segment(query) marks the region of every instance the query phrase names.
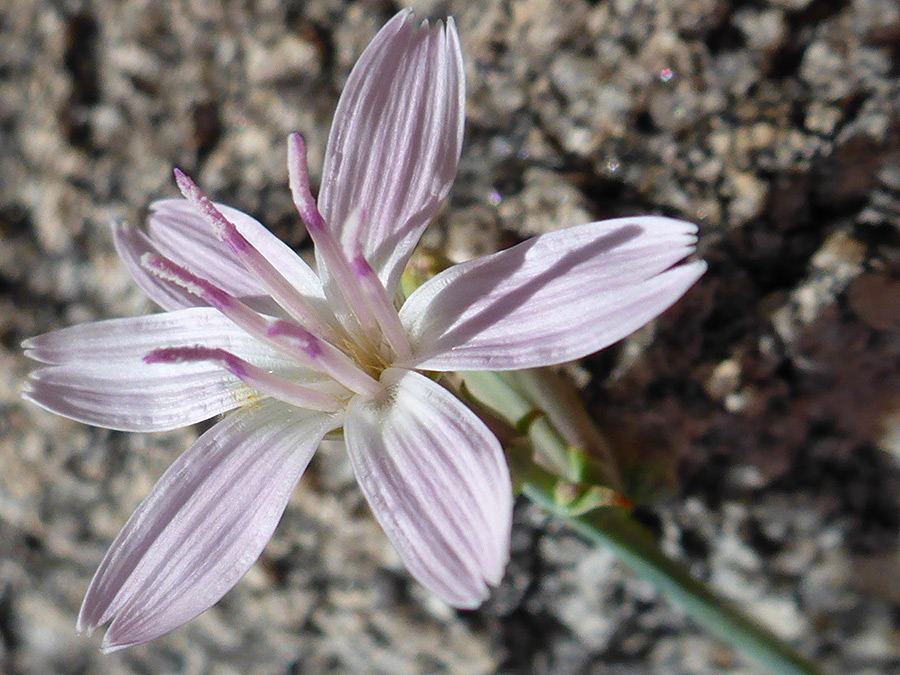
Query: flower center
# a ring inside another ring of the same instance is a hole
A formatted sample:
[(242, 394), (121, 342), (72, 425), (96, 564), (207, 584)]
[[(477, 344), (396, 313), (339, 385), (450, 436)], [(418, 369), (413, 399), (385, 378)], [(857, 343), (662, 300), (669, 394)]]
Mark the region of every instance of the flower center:
[(360, 369), (375, 380), (379, 380), (383, 371), (390, 366), (394, 358), (391, 348), (384, 342), (377, 346), (365, 335), (358, 341), (342, 333), (338, 342), (335, 346), (346, 354), (355, 364)]

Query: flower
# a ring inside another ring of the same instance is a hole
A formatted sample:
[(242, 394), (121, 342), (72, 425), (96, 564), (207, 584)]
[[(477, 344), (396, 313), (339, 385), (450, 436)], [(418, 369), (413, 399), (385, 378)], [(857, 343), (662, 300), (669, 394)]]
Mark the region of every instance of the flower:
[(289, 180), (293, 199), (315, 245), (317, 273), (252, 217), (208, 200), (185, 174), (175, 171), (184, 198), (152, 204), (147, 233), (124, 224), (113, 225), (117, 251), (137, 283), (166, 311), (160, 314), (77, 325), (25, 341), (26, 355), (48, 365), (33, 373), (23, 396), (44, 408), (86, 423), (127, 431), (164, 431), (228, 413), (178, 458), (124, 526), (94, 576), (79, 614), (78, 629), (90, 631), (112, 620), (102, 646), (109, 652), (153, 639), (206, 611), (237, 583), (261, 553), (286, 507), (289, 496), (324, 436), (340, 429), (354, 472), (373, 513), (414, 578), (454, 607), (476, 607), (500, 580), (508, 558), (512, 507), (510, 477), (499, 442), (472, 411), (424, 372), (520, 369), (569, 361), (602, 349), (649, 321), (677, 300), (705, 270), (702, 262), (678, 264), (695, 249), (695, 226), (668, 218), (640, 217), (597, 222), (539, 236), (499, 253), (453, 266), (422, 285), (396, 310), (399, 276), (423, 231), (449, 192), (457, 167), (464, 126), (464, 81), (461, 51), (453, 21), (417, 27), (406, 9), (386, 24), (356, 63), (340, 100), (328, 143), (318, 203), (309, 192), (304, 141), (296, 133), (288, 139)]

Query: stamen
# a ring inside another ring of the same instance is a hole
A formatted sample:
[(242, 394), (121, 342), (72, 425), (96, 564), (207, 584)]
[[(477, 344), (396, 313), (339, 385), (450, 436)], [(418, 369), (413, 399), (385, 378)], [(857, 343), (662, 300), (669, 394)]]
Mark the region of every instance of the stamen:
[(144, 356), (144, 361), (149, 364), (212, 361), (220, 363), (225, 369), (248, 385), (261, 393), (298, 407), (326, 412), (336, 412), (344, 406), (338, 399), (309, 388), (301, 386), (268, 372), (221, 348), (207, 348), (199, 346), (175, 348), (164, 348), (153, 351)]
[(316, 364), (318, 370), (326, 373), (345, 386), (358, 393), (366, 395), (373, 395), (381, 390), (378, 381), (363, 371), (344, 353), (332, 345), (318, 338), (296, 324), (283, 320), (274, 320), (268, 325), (267, 334), (270, 339), (281, 341), (304, 352), (311, 363)]
[(264, 318), (238, 299), (208, 281), (194, 274), (161, 255), (146, 252), (141, 258), (141, 266), (155, 277), (184, 289), (218, 310), (239, 327), (255, 337), (265, 339), (267, 323)]
[[(385, 337), (399, 359), (405, 359), (411, 356), (412, 352), (406, 331), (399, 319), (399, 315), (379, 278), (364, 256), (359, 246), (350, 264), (350, 268), (356, 279), (359, 287), (368, 303)], [(350, 216), (352, 222), (348, 224), (357, 231), (361, 228), (357, 224), (362, 222), (362, 213), (357, 209)]]
[(326, 236), (330, 235), (325, 221), (318, 209), (310, 189), (308, 173), (306, 147), (302, 136), (298, 133), (293, 133), (288, 136), (288, 161), (289, 185), (294, 203), (297, 210), (308, 230), (315, 230), (316, 235), (310, 232), (311, 236), (323, 236), (319, 233), (324, 231)]
[(267, 319), (230, 294), (160, 255), (145, 252), (141, 259), (142, 266), (156, 277), (180, 287), (211, 305), (247, 333), (316, 371), (330, 376), (344, 386), (357, 393), (372, 395), (379, 389), (377, 381), (355, 365), (343, 352), (306, 329), (284, 320)]
[(317, 207), (310, 190), (308, 176), (305, 144), (300, 134), (293, 133), (288, 138), (288, 158), (289, 184), (295, 205), (319, 253), (365, 333), (372, 337), (381, 332), (399, 357), (404, 358), (411, 353), (407, 338), (392, 303), (380, 281), (360, 251), (356, 258), (362, 259), (363, 266), (351, 265), (341, 244), (328, 227)]
[(221, 241), (227, 244), (237, 258), (281, 307), (293, 318), (323, 336), (333, 335), (333, 329), (320, 316), (315, 308), (239, 231), (236, 226), (221, 213), (190, 178), (179, 169), (174, 169), (176, 182), (184, 197), (193, 205), (209, 224)]

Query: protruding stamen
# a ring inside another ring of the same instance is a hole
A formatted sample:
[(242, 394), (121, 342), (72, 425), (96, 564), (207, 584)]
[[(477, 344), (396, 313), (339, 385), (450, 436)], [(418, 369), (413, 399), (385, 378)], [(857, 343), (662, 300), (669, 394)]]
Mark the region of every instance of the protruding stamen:
[(298, 407), (326, 412), (338, 412), (344, 405), (334, 397), (306, 387), (301, 386), (266, 371), (223, 349), (192, 346), (193, 347), (165, 348), (155, 350), (146, 355), (143, 360), (148, 364), (211, 361), (217, 362), (230, 373), (261, 393)]
[(389, 306), (392, 313), (396, 312), (381, 282), (373, 272), (365, 283), (361, 283), (361, 277), (355, 273), (341, 244), (328, 227), (317, 208), (309, 187), (305, 145), (300, 134), (293, 133), (288, 137), (288, 164), (290, 189), (297, 210), (303, 220), (321, 258), (334, 278), (341, 292), (366, 334), (371, 338), (382, 332), (399, 356), (410, 353), (404, 332), (403, 339), (398, 341), (394, 329), (388, 330), (382, 325), (382, 321), (391, 324), (384, 314), (384, 306)]
[(359, 296), (349, 264), (341, 244), (328, 227), (317, 207), (311, 193), (308, 177), (306, 149), (301, 134), (293, 133), (288, 136), (288, 162), (289, 184), (295, 206), (305, 224), (318, 253), (333, 276), (346, 300), (365, 331), (371, 335), (377, 334), (377, 322), (373, 314)]
[[(399, 314), (388, 296), (384, 287), (377, 275), (364, 256), (360, 247), (350, 262), (350, 268), (357, 282), (358, 287), (362, 293), (374, 315), (385, 337), (399, 359), (407, 359), (412, 353), (407, 334), (399, 318)], [(362, 213), (357, 209), (351, 214), (350, 219), (356, 221), (348, 224), (355, 230), (360, 230), (358, 223), (362, 222)]]
[(196, 275), (165, 257), (146, 252), (141, 258), (141, 265), (151, 274), (160, 279), (178, 286), (212, 306), (248, 333), (258, 338), (265, 339), (267, 324), (264, 318), (238, 299), (208, 281)]
[(333, 334), (333, 330), (320, 316), (315, 308), (239, 231), (236, 226), (221, 213), (190, 178), (179, 169), (174, 169), (176, 182), (183, 195), (198, 211), (210, 225), (219, 239), (225, 243), (244, 266), (259, 282), (277, 303), (292, 317), (318, 334), (325, 336)]
[(316, 371), (330, 376), (344, 386), (358, 393), (371, 394), (378, 390), (378, 382), (360, 369), (341, 351), (329, 343), (316, 337), (313, 333), (288, 321), (267, 319), (254, 311), (244, 303), (208, 281), (197, 276), (168, 259), (156, 254), (146, 253), (141, 260), (142, 266), (155, 276), (183, 288), (208, 303), (249, 334)]
[[(318, 209), (310, 188), (308, 172), (306, 147), (302, 136), (298, 133), (291, 133), (288, 137), (287, 156), (288, 160), (289, 185), (296, 209), (310, 232), (311, 237), (319, 236), (320, 231), (327, 231), (327, 224)], [(312, 230), (317, 234), (313, 235)]]
[(324, 372), (346, 387), (360, 394), (372, 395), (380, 391), (380, 385), (375, 379), (357, 367), (349, 357), (331, 344), (319, 339), (301, 327), (288, 321), (274, 320), (268, 325), (267, 334), (273, 340), (284, 341), (296, 350), (298, 349), (304, 352), (309, 360), (317, 366), (317, 370)]

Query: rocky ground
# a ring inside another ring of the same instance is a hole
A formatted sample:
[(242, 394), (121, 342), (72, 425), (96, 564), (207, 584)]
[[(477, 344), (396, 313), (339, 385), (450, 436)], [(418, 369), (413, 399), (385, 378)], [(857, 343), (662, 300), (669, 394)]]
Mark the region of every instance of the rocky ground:
[[(651, 327), (581, 364), (576, 372), (591, 409), (632, 469), (635, 496), (647, 498), (639, 513), (668, 551), (833, 673), (889, 673), (900, 669), (900, 395), (900, 9), (895, 0), (463, 0), (411, 3), (423, 15), (456, 17), (467, 62), (468, 122), (459, 180), (428, 240), (459, 259), (497, 249), (533, 234), (609, 216), (660, 213), (698, 222), (709, 272), (683, 300)], [(182, 166), (212, 195), (256, 216), (299, 250), (309, 247), (286, 190), (284, 137), (295, 129), (307, 136), (316, 181), (332, 112), (351, 65), (377, 29), (404, 3), (332, 0), (236, 2), (0, 0), (0, 566), (0, 670), (13, 674), (78, 673), (761, 673), (707, 634), (614, 560), (524, 503), (518, 505), (510, 570), (493, 600), (475, 612), (454, 612), (412, 583), (364, 505), (344, 456), (324, 450), (309, 469), (263, 559), (217, 607), (156, 643), (108, 656), (73, 630), (79, 602), (106, 546), (161, 473), (198, 430), (141, 436), (94, 429), (44, 413), (18, 399), (28, 369), (18, 345), (27, 336), (88, 320), (140, 314), (150, 307), (115, 258), (107, 223), (114, 216), (139, 222), (149, 200), (176, 195), (170, 168)]]

